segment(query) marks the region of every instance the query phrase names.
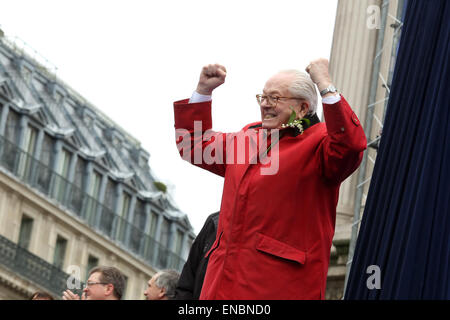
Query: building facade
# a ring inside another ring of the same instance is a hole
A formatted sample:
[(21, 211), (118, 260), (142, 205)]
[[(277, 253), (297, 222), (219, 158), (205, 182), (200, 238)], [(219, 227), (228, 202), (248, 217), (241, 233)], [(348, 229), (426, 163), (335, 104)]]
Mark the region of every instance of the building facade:
[[(353, 227), (358, 228), (363, 210), (377, 153), (377, 146), (382, 130), (399, 40), (401, 33), (404, 0), (339, 0), (337, 10), (330, 61), (330, 73), (336, 86), (352, 107), (363, 125), (368, 141), (368, 148), (365, 153), (365, 157), (359, 169), (341, 185), (337, 211), (336, 230), (334, 238), (327, 287), (327, 299), (339, 299), (343, 298), (345, 276), (351, 261), (348, 257)], [(354, 222), (355, 211), (360, 218)]]
[(117, 266), (128, 277), (124, 299), (142, 299), (148, 279), (161, 268), (181, 270), (195, 235), (186, 214), (180, 211), (174, 204), (164, 185), (156, 179), (148, 164), (149, 153), (140, 147), (140, 143), (117, 125), (69, 86), (57, 78), (52, 71), (10, 40), (0, 31), (0, 299), (26, 299), (34, 290), (46, 291), (59, 298), (69, 282), (80, 289), (90, 269), (98, 265)]

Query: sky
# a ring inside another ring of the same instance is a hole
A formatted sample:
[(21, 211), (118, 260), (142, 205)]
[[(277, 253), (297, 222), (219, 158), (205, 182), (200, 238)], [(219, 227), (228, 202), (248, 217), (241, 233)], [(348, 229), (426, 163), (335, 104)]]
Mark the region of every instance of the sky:
[(310, 61), (321, 57), (329, 58), (334, 28), (337, 0), (316, 0), (238, 1), (194, 0), (190, 1), (172, 0), (159, 1), (71, 0), (2, 0), (0, 15), (0, 26), (7, 35), (35, 50), (37, 59), (44, 57), (55, 69), (56, 75), (140, 142), (142, 147), (150, 153), (149, 164), (158, 181), (166, 183), (180, 211), (187, 213), (196, 234), (200, 231), (208, 215), (220, 209), (223, 184), (223, 178), (184, 162), (179, 156), (175, 142), (173, 102), (190, 97), (196, 87), (202, 66), (218, 62), (227, 68), (226, 82), (213, 92), (213, 130), (227, 132), (238, 131), (248, 123), (261, 120), (255, 95), (261, 92), (266, 80), (280, 70), (289, 69), (304, 70)]

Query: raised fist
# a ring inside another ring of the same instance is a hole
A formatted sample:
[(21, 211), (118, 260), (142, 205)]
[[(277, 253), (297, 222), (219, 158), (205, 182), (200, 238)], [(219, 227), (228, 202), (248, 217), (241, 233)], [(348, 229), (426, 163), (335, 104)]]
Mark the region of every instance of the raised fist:
[(316, 84), (320, 91), (326, 89), (332, 82), (329, 73), (328, 64), (329, 66), (328, 60), (324, 58), (321, 58), (316, 60), (310, 62), (310, 63), (305, 70), (309, 73), (312, 81)]
[(204, 95), (211, 95), (213, 90), (225, 82), (226, 74), (226, 69), (224, 66), (217, 64), (210, 64), (202, 68), (202, 70), (197, 88), (197, 92)]

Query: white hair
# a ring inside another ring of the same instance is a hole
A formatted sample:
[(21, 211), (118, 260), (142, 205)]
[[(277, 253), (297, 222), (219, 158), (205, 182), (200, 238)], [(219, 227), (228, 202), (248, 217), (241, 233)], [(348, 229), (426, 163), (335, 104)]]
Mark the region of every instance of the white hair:
[(160, 288), (164, 288), (166, 290), (165, 295), (166, 295), (168, 299), (174, 299), (175, 295), (175, 291), (180, 274), (177, 271), (169, 269), (165, 269), (158, 272), (155, 282), (156, 286)]
[(317, 93), (315, 84), (312, 81), (309, 75), (303, 72), (297, 70), (292, 69), (288, 70), (284, 70), (279, 73), (291, 74), (295, 77), (289, 88), (290, 93), (295, 97), (299, 98), (303, 98), (309, 102), (309, 106), (308, 115), (311, 115), (315, 113), (317, 108)]

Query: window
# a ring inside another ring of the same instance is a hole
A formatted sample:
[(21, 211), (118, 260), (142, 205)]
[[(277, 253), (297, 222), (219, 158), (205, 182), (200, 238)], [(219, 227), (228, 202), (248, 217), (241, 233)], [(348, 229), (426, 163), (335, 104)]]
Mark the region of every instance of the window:
[(98, 172), (94, 171), (93, 173), (91, 182), (89, 190), (89, 195), (93, 197), (94, 199), (98, 199), (99, 195), (101, 179), (101, 175)]
[(106, 185), (104, 201), (101, 216), (100, 229), (109, 236), (111, 236), (111, 234), (115, 213), (114, 213), (116, 198), (117, 200), (116, 193), (116, 189), (117, 185), (112, 179), (108, 178)]
[(137, 199), (135, 207), (135, 212), (133, 222), (136, 227), (141, 230), (144, 230), (145, 228), (146, 216), (145, 207), (145, 203), (142, 201)]
[(88, 193), (91, 197), (88, 197), (88, 201), (86, 209), (86, 219), (88, 222), (90, 226), (94, 226), (95, 222), (95, 217), (96, 211), (98, 207), (98, 203), (97, 201), (99, 197), (100, 190), (101, 178), (102, 178), (100, 174), (94, 170), (91, 178), (91, 182), (88, 188)]
[(130, 203), (131, 201), (131, 196), (125, 192), (123, 192), (121, 209), (119, 211), (119, 215), (117, 233), (117, 239), (120, 241), (124, 242), (125, 241), (126, 231), (127, 226), (128, 228), (128, 223), (127, 221)]
[(130, 206), (131, 196), (124, 192), (123, 195), (122, 208), (121, 206), (120, 215), (121, 217), (126, 220), (128, 218), (129, 204)]
[(8, 115), (6, 125), (5, 138), (9, 141), (15, 144), (16, 144), (19, 136), (19, 131), (20, 129), (19, 124), (20, 118), (19, 114), (14, 111), (10, 109), (8, 113)]
[(170, 231), (170, 221), (166, 218), (164, 218), (161, 227), (161, 234), (160, 241), (161, 245), (162, 245), (167, 248), (168, 246)]
[(57, 173), (55, 183), (56, 197), (61, 203), (65, 203), (65, 199), (67, 188), (69, 187), (68, 182), (69, 167), (71, 158), (71, 153), (63, 148), (61, 151), (61, 155), (59, 163), (57, 164), (56, 173)]
[(170, 232), (170, 222), (167, 218), (163, 218), (163, 220), (161, 226), (161, 232), (160, 241), (159, 241), (161, 245), (159, 248), (158, 253), (158, 261), (159, 265), (163, 268), (166, 268), (168, 263), (169, 252), (168, 248)]
[(156, 230), (157, 226), (158, 216), (155, 212), (151, 211), (149, 216), (147, 229), (145, 230), (148, 230), (148, 235), (145, 236), (146, 242), (145, 240), (144, 255), (148, 260), (149, 261), (153, 261), (154, 256), (153, 258), (154, 253), (157, 248), (157, 243), (155, 242), (156, 238)]
[(86, 167), (86, 161), (83, 159), (79, 157), (78, 156), (75, 170), (74, 183), (79, 189), (83, 189), (83, 184), (85, 179)]
[(183, 232), (177, 229), (176, 231), (175, 238), (175, 253), (179, 255), (181, 255), (181, 251), (183, 242)]
[(5, 134), (5, 142), (3, 152), (3, 159), (5, 167), (11, 172), (15, 173), (17, 161), (18, 160), (19, 152), (17, 145), (17, 143), (19, 136), (19, 122), (20, 118), (18, 114), (12, 110), (9, 110), (7, 119), (6, 123)]
[(25, 137), (24, 143), (24, 147), (23, 149), (31, 156), (33, 156), (35, 151), (36, 141), (37, 133), (37, 129), (33, 128), (32, 126), (28, 126), (27, 131)]
[(149, 234), (154, 240), (156, 237), (156, 230), (157, 226), (158, 216), (155, 212), (151, 211), (150, 216), (149, 222), (150, 224), (149, 230)]
[(99, 260), (97, 257), (90, 255), (89, 254), (86, 269), (86, 273), (85, 282), (86, 282), (89, 276), (89, 272), (94, 268), (98, 266), (99, 262)]
[(44, 137), (42, 143), (39, 166), (37, 166), (38, 176), (38, 180), (37, 182), (39, 189), (45, 193), (47, 193), (49, 189), (51, 176), (51, 169), (53, 158), (54, 139), (47, 134), (44, 134)]
[(141, 245), (144, 234), (145, 228), (146, 216), (145, 207), (145, 203), (141, 200), (137, 199), (135, 207), (134, 215), (133, 220), (133, 230), (130, 235), (130, 244), (131, 248), (134, 252), (139, 253), (141, 249)]
[(54, 254), (53, 265), (54, 265), (60, 269), (63, 269), (67, 245), (67, 240), (59, 235), (58, 234), (56, 241)]
[(26, 152), (22, 154), (20, 161), (19, 171), (19, 175), (25, 179), (29, 178), (31, 171), (31, 166), (34, 161), (34, 155), (36, 147), (37, 129), (36, 129), (28, 125), (25, 135), (23, 143), (23, 150)]
[(85, 181), (86, 167), (86, 161), (78, 156), (75, 167), (74, 182), (74, 187), (72, 188), (71, 199), (71, 207), (75, 212), (76, 214), (80, 215), (82, 207), (83, 193), (83, 189)]
[(20, 230), (18, 244), (19, 246), (28, 250), (30, 242), (33, 224), (33, 219), (23, 214), (20, 227)]
[(61, 175), (62, 177), (66, 178), (68, 175), (69, 166), (71, 157), (71, 153), (63, 148), (61, 152), (61, 158), (59, 163), (57, 167), (57, 173)]
[(52, 159), (54, 144), (54, 139), (47, 134), (44, 134), (44, 138), (43, 140), (41, 153), (40, 157), (40, 161), (45, 165), (49, 167), (50, 167), (52, 163)]
[(110, 210), (114, 210), (116, 197), (116, 190), (117, 184), (112, 180), (108, 178), (108, 179), (105, 192), (104, 202), (105, 206), (109, 208)]

